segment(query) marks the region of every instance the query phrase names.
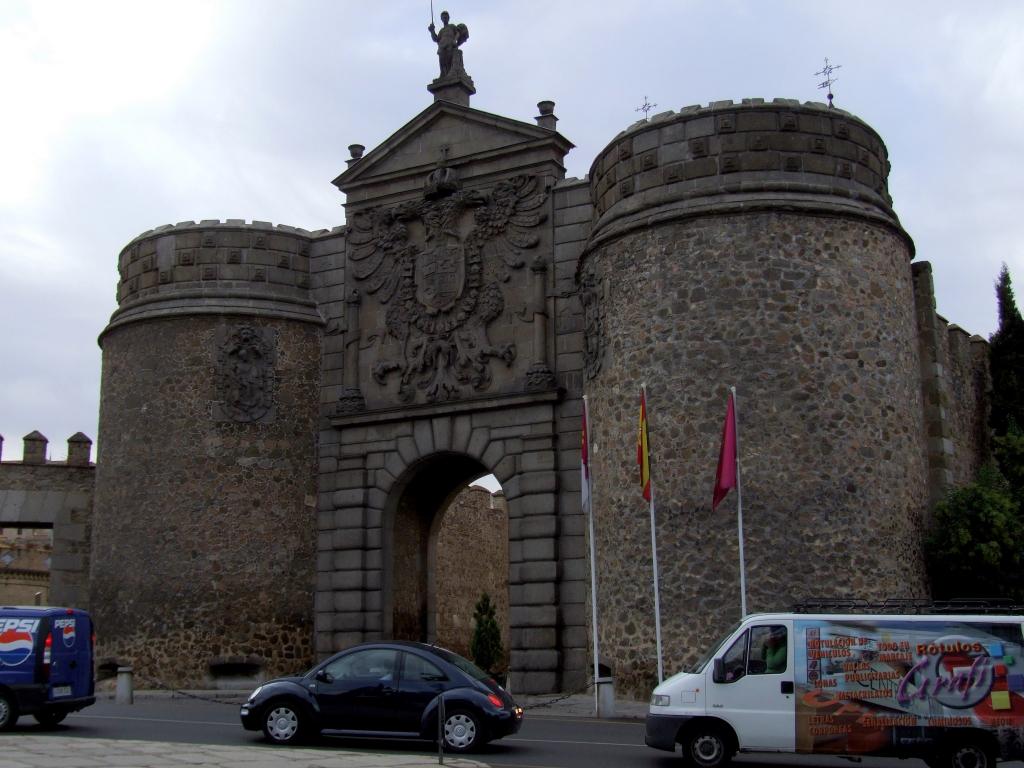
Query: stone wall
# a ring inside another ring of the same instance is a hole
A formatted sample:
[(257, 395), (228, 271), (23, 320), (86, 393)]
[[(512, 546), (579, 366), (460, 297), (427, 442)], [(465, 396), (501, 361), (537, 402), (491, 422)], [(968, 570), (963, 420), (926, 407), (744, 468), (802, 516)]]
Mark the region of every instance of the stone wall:
[(509, 649), (508, 552), (508, 514), (503, 495), (499, 491), (494, 495), (479, 487), (470, 487), (458, 495), (444, 512), (437, 535), (436, 554), (437, 561), (436, 638), (439, 644), (471, 659), (470, 646), (475, 626), (474, 617), (475, 606), (482, 594), (487, 593), (496, 609), (496, 619), (501, 632), (502, 648)]
[(143, 234), (123, 250), (120, 261), (120, 306), (101, 338), (103, 365), (91, 583), (93, 610), (100, 628), (97, 657), (133, 664), (141, 680), (179, 686), (200, 685), (243, 668), (251, 678), (295, 673), (311, 664), (315, 536), (316, 421), (322, 320), (308, 295), (308, 233), (256, 223), (188, 223)]
[[(593, 474), (602, 490), (596, 497), (602, 657), (613, 669), (620, 688), (639, 696), (650, 690), (656, 668), (648, 513), (636, 481), (635, 446), (639, 389), (646, 382), (658, 529), (664, 657), (668, 673), (695, 659), (709, 642), (740, 616), (735, 493), (714, 513), (710, 503), (728, 386), (737, 386), (749, 611), (786, 610), (795, 600), (825, 594), (873, 598), (926, 595), (920, 544), (927, 486), (916, 324), (908, 242), (890, 209), (884, 189), (884, 149), (873, 132), (848, 115), (785, 103), (718, 104), (639, 125), (599, 155), (590, 181), (600, 204), (590, 245), (581, 259), (581, 276), (603, 293), (603, 334), (592, 341), (601, 369), (585, 386), (590, 402)], [(687, 180), (690, 163), (709, 165), (712, 174)]]
[(91, 441), (79, 432), (68, 440), (68, 459), (61, 463), (46, 460), (48, 440), (37, 431), (25, 437), (22, 462), (0, 462), (0, 525), (30, 528), (52, 528), (52, 548), (47, 576), (41, 580), (38, 576), (26, 577), (33, 586), (32, 595), (44, 584), (48, 602), (53, 604), (89, 608), (89, 574), (92, 528), (92, 509), (96, 468), (90, 462)]

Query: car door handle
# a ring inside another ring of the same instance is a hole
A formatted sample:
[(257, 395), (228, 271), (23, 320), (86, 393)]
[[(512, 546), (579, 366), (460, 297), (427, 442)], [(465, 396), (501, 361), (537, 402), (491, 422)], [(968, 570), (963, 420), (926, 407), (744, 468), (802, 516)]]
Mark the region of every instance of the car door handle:
[(396, 689), (388, 686), (381, 686), (381, 692), (385, 695), (390, 695), (396, 693)]
[(794, 694), (794, 685), (793, 681), (780, 681), (780, 692), (783, 694)]

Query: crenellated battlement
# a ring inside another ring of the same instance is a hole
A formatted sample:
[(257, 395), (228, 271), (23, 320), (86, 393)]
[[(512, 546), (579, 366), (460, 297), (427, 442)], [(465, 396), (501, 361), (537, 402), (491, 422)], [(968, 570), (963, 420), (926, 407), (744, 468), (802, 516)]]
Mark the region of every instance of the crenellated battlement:
[(321, 238), (343, 236), (345, 227), (312, 231), (258, 220), (229, 219), (192, 221), (163, 225), (139, 234), (122, 249), (118, 262), (117, 309), (107, 330), (130, 321), (171, 315), (250, 312), (255, 309), (269, 315), (323, 323), (309, 294), (311, 285), (310, 258), (312, 246)]
[(751, 98), (737, 103), (730, 100), (665, 112), (637, 122), (618, 134), (595, 159), (589, 173), (595, 212), (593, 242), (613, 237), (638, 226), (645, 226), (652, 215), (660, 219), (740, 210), (764, 209), (814, 211), (869, 218), (895, 229), (913, 248), (893, 210), (887, 184), (889, 165), (887, 150), (879, 135), (857, 116), (819, 103), (777, 98), (770, 102)]
[[(40, 432), (36, 430), (23, 437), (23, 455), (20, 462), (7, 461), (6, 464), (40, 465), (57, 466), (74, 466), (87, 467), (91, 466), (91, 456), (92, 440), (82, 432), (78, 432), (67, 439), (67, 458), (64, 462), (50, 461), (46, 458), (49, 440)], [(0, 461), (2, 461), (4, 438), (0, 434)]]

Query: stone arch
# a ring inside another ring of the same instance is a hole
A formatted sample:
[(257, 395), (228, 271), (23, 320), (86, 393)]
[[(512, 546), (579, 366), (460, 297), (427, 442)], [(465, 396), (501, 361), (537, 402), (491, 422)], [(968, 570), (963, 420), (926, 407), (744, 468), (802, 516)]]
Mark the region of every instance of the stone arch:
[(321, 509), (317, 613), (317, 649), (322, 655), (363, 640), (392, 637), (396, 627), (385, 617), (393, 610), (391, 565), (393, 541), (388, 527), (393, 527), (400, 499), (411, 489), (421, 492), (432, 478), (427, 470), (447, 461), (447, 473), (435, 494), (423, 503), (437, 505), (458, 485), (487, 472), (495, 474), (507, 499), (509, 532), (509, 613), (512, 686), (522, 692), (544, 692), (558, 689), (561, 658), (559, 639), (559, 551), (556, 393), (490, 399), (472, 404), (410, 408), (399, 413), (354, 415), (335, 418), (334, 447), (322, 447), (337, 454), (329, 508)]

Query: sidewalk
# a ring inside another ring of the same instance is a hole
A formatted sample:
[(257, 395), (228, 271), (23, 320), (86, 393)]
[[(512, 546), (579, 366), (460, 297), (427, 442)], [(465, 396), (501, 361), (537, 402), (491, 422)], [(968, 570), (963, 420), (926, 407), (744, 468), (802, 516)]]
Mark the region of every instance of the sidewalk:
[[(180, 768), (185, 765), (206, 768), (422, 768), (438, 765), (437, 757), (397, 753), (381, 754), (325, 749), (206, 745), (108, 739), (88, 739), (17, 734), (6, 734), (0, 738), (0, 768), (157, 768)], [(473, 760), (445, 755), (444, 764), (453, 768), (486, 768), (485, 764)]]

